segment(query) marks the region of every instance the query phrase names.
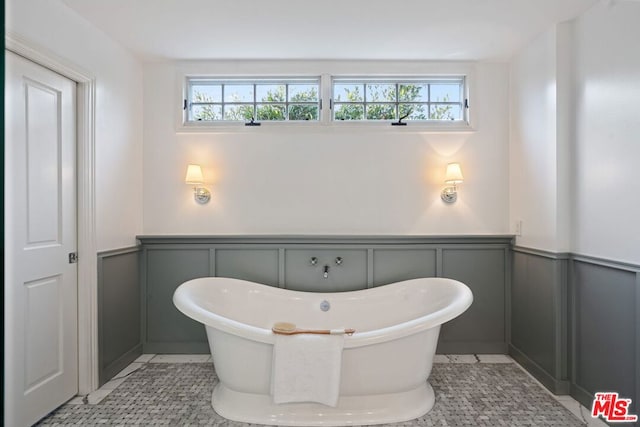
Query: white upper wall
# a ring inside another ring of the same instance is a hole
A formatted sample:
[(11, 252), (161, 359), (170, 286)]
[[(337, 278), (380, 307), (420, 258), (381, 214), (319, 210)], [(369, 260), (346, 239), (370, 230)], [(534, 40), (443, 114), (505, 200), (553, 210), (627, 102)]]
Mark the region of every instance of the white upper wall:
[(142, 69), (140, 63), (128, 52), (71, 10), (57, 1), (41, 0), (9, 0), (6, 4), (6, 30), (44, 48), (49, 52), (92, 73), (96, 79), (96, 126), (95, 130), (96, 184), (96, 230), (98, 251), (135, 245), (135, 235), (142, 233)]
[[(269, 128), (210, 133), (176, 133), (176, 119), (182, 102), (181, 83), (184, 74), (254, 74), (276, 69), (281, 74), (304, 72), (347, 74), (351, 72), (390, 73), (417, 73), (433, 64), (416, 62), (333, 62), (329, 61), (233, 62), (147, 63), (144, 68), (144, 234), (476, 234), (507, 233), (508, 188), (508, 66), (500, 63), (481, 63), (474, 66), (472, 107), (475, 111), (476, 133), (420, 133), (409, 129), (347, 129), (334, 126), (318, 126), (311, 130), (304, 128)], [(185, 168), (190, 162), (202, 164), (212, 195), (211, 203), (203, 206), (195, 204), (192, 189), (184, 183)], [(440, 200), (446, 163), (459, 160), (465, 177), (457, 203), (448, 206)]]
[(574, 252), (640, 264), (640, 116), (638, 105), (640, 98), (640, 58), (638, 43), (640, 39), (640, 2), (614, 1), (607, 4), (598, 4), (575, 21), (574, 28), (576, 118), (574, 163), (575, 195)]
[(553, 27), (540, 35), (526, 46), (512, 59), (510, 77), (510, 229), (516, 233), (518, 223), (521, 235), (516, 237), (516, 245), (557, 252), (570, 252), (571, 231), (570, 227), (571, 197), (569, 189), (571, 176), (568, 163), (572, 131), (573, 104), (571, 86), (570, 35), (568, 22)]
[(572, 22), (555, 26), (531, 42), (514, 57), (511, 64), (510, 195), (510, 229), (515, 232), (515, 221), (523, 220), (522, 236), (517, 238), (517, 245), (557, 252), (570, 252), (640, 264), (640, 192), (640, 145), (637, 141), (640, 130), (640, 120), (636, 104), (640, 96), (640, 57), (637, 53), (637, 42), (640, 38), (640, 3), (619, 0), (604, 4), (600, 3)]
[(523, 246), (554, 251), (558, 250), (556, 214), (557, 210), (556, 198), (557, 182), (556, 157), (556, 33), (555, 28), (544, 33), (531, 42), (513, 58), (511, 66), (510, 85), (511, 92), (510, 161), (510, 214), (511, 230), (515, 232), (515, 223), (522, 221), (522, 236), (516, 237), (516, 244)]

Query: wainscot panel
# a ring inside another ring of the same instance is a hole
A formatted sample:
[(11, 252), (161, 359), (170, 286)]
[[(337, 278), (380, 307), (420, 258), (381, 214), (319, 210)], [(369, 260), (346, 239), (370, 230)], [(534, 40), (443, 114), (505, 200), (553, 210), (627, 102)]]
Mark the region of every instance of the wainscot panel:
[(463, 248), (447, 247), (442, 250), (442, 276), (458, 280), (468, 285), (474, 293), (474, 299), (473, 304), (465, 313), (442, 326), (440, 342), (438, 348), (438, 353), (506, 353), (507, 349), (506, 343), (505, 290), (508, 283), (507, 267), (510, 252), (506, 249), (494, 248)]
[(384, 285), (402, 280), (406, 280), (425, 277), (437, 277), (437, 249), (414, 249), (396, 248), (394, 249), (378, 249), (373, 252), (373, 282), (374, 286)]
[(367, 250), (344, 249), (339, 247), (328, 249), (285, 249), (285, 287), (291, 290), (315, 292), (339, 292), (356, 290), (366, 288), (367, 278)]
[(215, 277), (227, 277), (251, 281), (273, 286), (278, 286), (279, 277), (278, 262), (278, 249), (232, 249), (220, 248), (210, 250), (215, 252)]
[(210, 276), (210, 253), (208, 248), (201, 248), (197, 246), (170, 247), (149, 249), (143, 246), (144, 270), (146, 276), (142, 286), (146, 293), (143, 306), (144, 342), (144, 353), (205, 353), (209, 351), (206, 342), (206, 334), (203, 325), (185, 316), (177, 310), (172, 301), (173, 294), (178, 285), (193, 278)]
[(139, 277), (139, 261), (140, 247), (133, 247), (99, 253), (97, 257), (98, 275), (98, 338), (99, 386), (104, 384), (138, 357), (142, 352), (141, 317), (141, 293)]
[(570, 356), (571, 376), (571, 395), (587, 407), (591, 406), (594, 393), (600, 391), (617, 391), (621, 397), (633, 399), (630, 413), (638, 414), (640, 409), (638, 402), (640, 395), (640, 268), (636, 266), (588, 257), (575, 255), (572, 264), (571, 295), (570, 311), (571, 315), (571, 352)]
[(569, 384), (567, 370), (567, 299), (566, 295), (568, 254), (556, 254), (517, 247), (513, 247), (513, 277), (511, 287), (511, 337), (509, 345), (509, 354), (529, 371), (550, 390), (557, 394), (569, 394)]
[[(289, 289), (317, 292), (350, 291), (420, 277), (451, 277), (467, 284), (474, 293), (474, 302), (471, 308), (459, 318), (443, 326), (438, 352), (475, 353), (506, 353), (506, 341), (505, 295), (510, 277), (510, 262), (509, 251), (513, 236), (238, 236), (139, 236), (143, 249), (143, 343), (145, 353), (205, 353), (209, 351), (204, 327), (178, 312), (172, 304), (173, 291), (184, 281), (198, 277), (214, 276), (240, 278)], [(328, 277), (324, 278), (324, 266), (328, 267)]]

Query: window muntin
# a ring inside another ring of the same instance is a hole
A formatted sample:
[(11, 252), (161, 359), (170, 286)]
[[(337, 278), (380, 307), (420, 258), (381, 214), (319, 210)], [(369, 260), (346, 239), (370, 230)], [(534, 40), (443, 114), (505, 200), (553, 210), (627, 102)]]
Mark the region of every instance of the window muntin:
[(187, 97), (185, 105), (186, 115), (186, 121), (194, 123), (210, 122), (257, 121), (318, 121), (320, 117), (320, 78), (284, 79), (258, 79), (254, 80), (240, 79), (229, 79), (187, 78)]
[(405, 116), (404, 121), (421, 121), (426, 122), (441, 121), (455, 121), (459, 122), (467, 120), (467, 113), (465, 93), (465, 77), (444, 77), (435, 79), (422, 78), (414, 79), (396, 79), (334, 78), (332, 83), (333, 115), (333, 121), (374, 121), (397, 120)]
[[(185, 127), (202, 127), (229, 124), (247, 124), (251, 121), (283, 124), (291, 122), (314, 123), (348, 122), (366, 124), (408, 122), (413, 125), (442, 129), (460, 129), (470, 127), (470, 116), (467, 99), (469, 89), (466, 76), (462, 74), (443, 76), (416, 75), (387, 77), (357, 76), (334, 76), (326, 74), (321, 77), (216, 77), (186, 77), (184, 106), (181, 120)], [(320, 94), (331, 99), (324, 106)]]

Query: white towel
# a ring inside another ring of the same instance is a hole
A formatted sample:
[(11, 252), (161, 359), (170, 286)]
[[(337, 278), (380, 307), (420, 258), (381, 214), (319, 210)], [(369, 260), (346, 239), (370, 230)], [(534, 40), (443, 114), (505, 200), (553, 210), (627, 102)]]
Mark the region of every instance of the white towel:
[(273, 351), (273, 359), (271, 389), (273, 399), (276, 404), (294, 402), (316, 402), (335, 407), (338, 401), (344, 340), (344, 335), (322, 335), (301, 334), (297, 335), (277, 335)]

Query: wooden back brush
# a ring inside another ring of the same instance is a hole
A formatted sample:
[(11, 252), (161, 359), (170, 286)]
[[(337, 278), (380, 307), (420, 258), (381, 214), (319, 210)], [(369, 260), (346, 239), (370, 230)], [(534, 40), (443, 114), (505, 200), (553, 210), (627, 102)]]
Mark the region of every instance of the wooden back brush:
[(315, 334), (338, 335), (351, 335), (355, 333), (355, 329), (348, 328), (344, 329), (303, 329), (297, 328), (295, 324), (287, 322), (276, 322), (272, 328), (272, 332), (276, 334), (286, 335), (305, 334)]

